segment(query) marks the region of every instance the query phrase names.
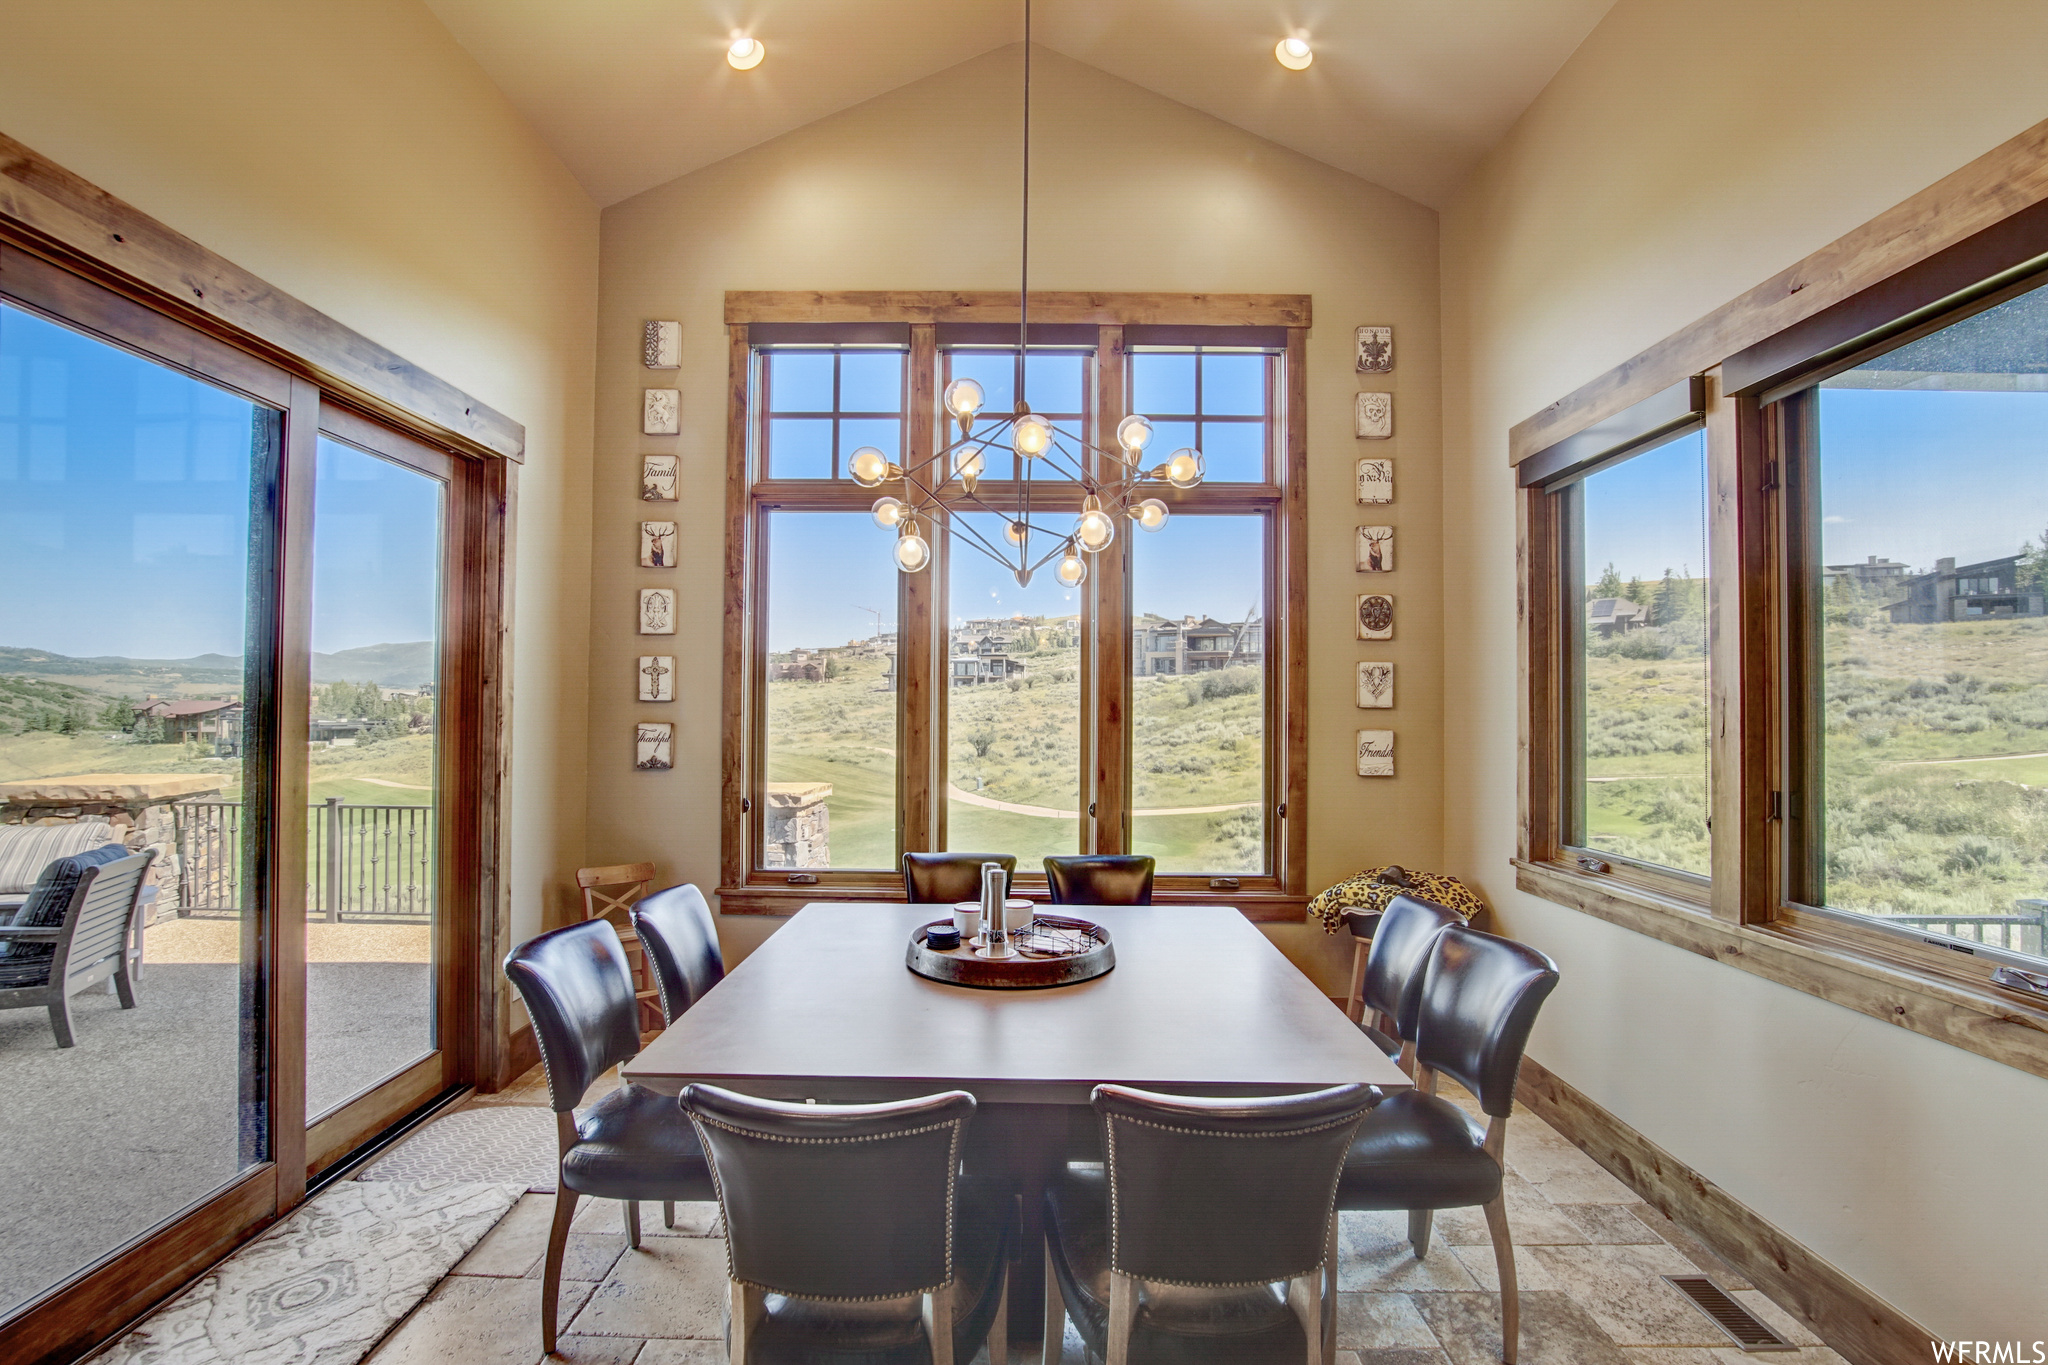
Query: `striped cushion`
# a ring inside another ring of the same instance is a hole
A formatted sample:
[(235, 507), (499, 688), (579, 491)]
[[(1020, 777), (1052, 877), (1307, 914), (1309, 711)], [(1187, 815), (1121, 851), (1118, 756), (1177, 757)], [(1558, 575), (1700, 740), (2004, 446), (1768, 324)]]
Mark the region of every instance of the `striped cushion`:
[(80, 821), (75, 823), (47, 826), (0, 826), (0, 895), (25, 893), (32, 889), (49, 863), (119, 840), (111, 826), (103, 821)]
[[(121, 844), (109, 844), (54, 861), (44, 871), (27, 902), (13, 919), (19, 927), (57, 927), (62, 925), (83, 871), (88, 867), (106, 864), (131, 856)], [(12, 961), (45, 959), (54, 956), (54, 945), (47, 943), (16, 943), (5, 944), (4, 957)]]

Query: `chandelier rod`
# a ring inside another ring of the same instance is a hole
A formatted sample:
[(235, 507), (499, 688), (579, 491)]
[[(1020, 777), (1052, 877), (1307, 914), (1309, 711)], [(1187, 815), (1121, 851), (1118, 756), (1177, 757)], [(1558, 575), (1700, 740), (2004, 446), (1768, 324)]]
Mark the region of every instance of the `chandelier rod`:
[(1029, 248), (1031, 40), (1032, 10), (1031, 0), (1024, 0), (1022, 205), (1020, 267), (1020, 310), (1019, 341), (1015, 378), (1015, 399), (1018, 411), (1022, 412), (1025, 399), (1026, 348), (1028, 333), (1028, 270)]

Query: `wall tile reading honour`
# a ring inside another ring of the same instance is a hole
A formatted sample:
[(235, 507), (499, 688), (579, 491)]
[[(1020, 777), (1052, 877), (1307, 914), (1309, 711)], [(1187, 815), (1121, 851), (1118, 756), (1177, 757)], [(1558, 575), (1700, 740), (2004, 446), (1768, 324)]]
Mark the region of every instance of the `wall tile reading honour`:
[(1394, 568), (1394, 529), (1390, 526), (1360, 526), (1357, 531), (1356, 552), (1356, 567), (1359, 572), (1389, 572)]
[(1359, 504), (1385, 504), (1394, 501), (1394, 472), (1392, 459), (1367, 457), (1358, 460), (1356, 466), (1356, 499)]
[(674, 389), (646, 389), (643, 394), (643, 433), (649, 435), (674, 435), (679, 433), (680, 392)]
[(642, 457), (641, 499), (647, 501), (677, 501), (678, 457), (671, 455), (649, 455)]
[(642, 521), (640, 525), (640, 566), (647, 568), (666, 568), (675, 566), (675, 549), (677, 541), (677, 523), (672, 521)]
[(1394, 761), (1395, 732), (1388, 730), (1362, 730), (1357, 733), (1358, 774), (1365, 777), (1391, 777), (1395, 776)]
[(680, 367), (681, 325), (679, 321), (647, 321), (644, 328), (643, 353), (643, 367), (650, 369), (676, 369)]
[(1392, 326), (1361, 326), (1356, 329), (1356, 370), (1361, 373), (1386, 373), (1392, 371), (1394, 362)]
[(674, 656), (639, 656), (637, 663), (638, 700), (642, 702), (669, 702), (674, 700)]
[(1375, 641), (1392, 639), (1394, 626), (1394, 599), (1390, 594), (1369, 593), (1358, 595), (1356, 613), (1358, 628), (1358, 639)]
[(1361, 708), (1392, 708), (1394, 704), (1394, 664), (1390, 662), (1358, 662), (1357, 667), (1357, 705)]
[(637, 722), (636, 727), (636, 744), (635, 767), (640, 770), (672, 770), (672, 724), (667, 722)]
[(1387, 439), (1393, 436), (1393, 394), (1386, 392), (1359, 392), (1355, 399), (1355, 436), (1364, 439)]
[(670, 635), (675, 634), (675, 592), (668, 588), (644, 588), (639, 591), (639, 633), (645, 635), (653, 634)]

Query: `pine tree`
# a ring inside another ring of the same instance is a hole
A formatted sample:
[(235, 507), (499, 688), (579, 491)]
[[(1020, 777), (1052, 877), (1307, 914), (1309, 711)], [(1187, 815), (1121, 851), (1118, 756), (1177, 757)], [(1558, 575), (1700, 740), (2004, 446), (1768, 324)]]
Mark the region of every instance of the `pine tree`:
[(1623, 586), (1613, 563), (1610, 561), (1601, 575), (1595, 588), (1594, 596), (1604, 598), (1615, 598), (1623, 596)]
[(1624, 595), (1626, 599), (1639, 606), (1647, 607), (1649, 605), (1645, 600), (1645, 590), (1640, 578), (1632, 578), (1626, 586)]
[(1666, 627), (1679, 619), (1683, 609), (1678, 593), (1678, 586), (1671, 569), (1667, 567), (1657, 590), (1653, 611), (1653, 624)]

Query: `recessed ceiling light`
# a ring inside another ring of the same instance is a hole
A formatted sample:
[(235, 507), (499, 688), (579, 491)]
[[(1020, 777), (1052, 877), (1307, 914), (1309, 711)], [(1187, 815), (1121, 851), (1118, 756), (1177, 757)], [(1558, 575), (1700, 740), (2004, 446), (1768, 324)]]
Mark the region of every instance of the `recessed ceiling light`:
[(1276, 58), (1282, 66), (1292, 70), (1304, 70), (1313, 62), (1313, 52), (1306, 35), (1294, 34), (1280, 40), (1275, 49)]
[(739, 70), (749, 70), (759, 65), (765, 55), (765, 45), (758, 39), (745, 35), (739, 35), (732, 40), (727, 53), (727, 60), (732, 67)]

